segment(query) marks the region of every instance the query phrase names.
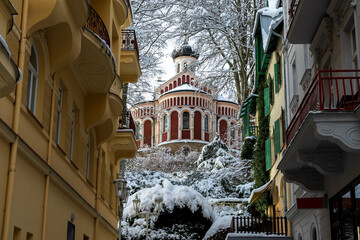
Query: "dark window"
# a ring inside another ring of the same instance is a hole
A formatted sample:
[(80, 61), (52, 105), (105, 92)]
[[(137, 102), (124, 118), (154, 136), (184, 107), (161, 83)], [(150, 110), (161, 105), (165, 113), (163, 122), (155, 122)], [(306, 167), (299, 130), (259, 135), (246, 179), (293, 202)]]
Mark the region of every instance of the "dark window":
[(38, 82), (38, 58), (36, 50), (34, 44), (31, 49), (30, 61), (29, 66), (28, 86), (27, 106), (28, 109), (34, 114), (35, 114), (36, 106), (37, 88)]
[(330, 214), (332, 234), (332, 239), (335, 240), (360, 239), (360, 231), (359, 233), (360, 225), (360, 177), (356, 179), (333, 197), (329, 200), (330, 206)]
[(68, 221), (67, 236), (67, 240), (75, 240), (75, 225), (73, 223), (69, 222)]
[(205, 121), (204, 125), (205, 129), (205, 132), (208, 132), (209, 128), (208, 130), (208, 115), (205, 115)]
[(183, 115), (183, 129), (189, 129), (189, 112), (184, 112)]

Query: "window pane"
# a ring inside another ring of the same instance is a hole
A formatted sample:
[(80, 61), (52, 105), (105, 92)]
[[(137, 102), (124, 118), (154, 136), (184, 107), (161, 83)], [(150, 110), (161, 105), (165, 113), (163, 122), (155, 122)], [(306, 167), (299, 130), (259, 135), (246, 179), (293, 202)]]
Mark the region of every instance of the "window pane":
[(354, 189), (355, 193), (355, 204), (356, 210), (360, 210), (360, 183), (356, 185)]
[(183, 129), (189, 129), (189, 114), (188, 112), (184, 112), (183, 117)]

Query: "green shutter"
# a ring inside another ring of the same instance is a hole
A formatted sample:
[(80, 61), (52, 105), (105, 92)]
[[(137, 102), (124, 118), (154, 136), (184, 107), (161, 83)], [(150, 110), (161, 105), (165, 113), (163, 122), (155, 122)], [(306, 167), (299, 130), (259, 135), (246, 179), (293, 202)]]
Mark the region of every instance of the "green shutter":
[(270, 112), (270, 101), (269, 88), (265, 88), (264, 91), (264, 113), (266, 117)]
[(265, 158), (266, 162), (266, 171), (269, 171), (271, 168), (271, 164), (272, 166), (271, 161), (271, 140), (269, 137), (265, 142), (265, 146), (266, 160)]
[(280, 126), (279, 122), (280, 124), (280, 119), (279, 119), (275, 121), (275, 129), (274, 133), (275, 141), (275, 155), (279, 153), (280, 151)]
[(275, 63), (274, 68), (275, 84), (275, 93), (278, 93), (279, 91), (279, 64), (277, 63)]

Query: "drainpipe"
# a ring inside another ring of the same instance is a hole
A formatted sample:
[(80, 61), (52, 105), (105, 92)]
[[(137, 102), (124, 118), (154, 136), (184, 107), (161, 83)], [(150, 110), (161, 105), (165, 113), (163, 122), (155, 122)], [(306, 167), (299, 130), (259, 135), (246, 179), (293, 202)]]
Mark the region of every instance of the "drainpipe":
[[(2, 240), (7, 240), (9, 237), (10, 220), (12, 204), (13, 191), (15, 176), (15, 170), (17, 154), (18, 147), (19, 137), (17, 134), (16, 136), (14, 141), (11, 145), (10, 159), (9, 164), (9, 168), (7, 180), (6, 194), (3, 225)], [(27, 24), (28, 8), (29, 0), (24, 0), (22, 9), (21, 28), (21, 34), (19, 54), (19, 68), (21, 72), (24, 72), (24, 68), (26, 45)], [(22, 92), (22, 80), (17, 84), (16, 91), (15, 104), (14, 108), (13, 123), (12, 128), (15, 133), (18, 134), (19, 131), (19, 123), (21, 102)]]
[[(50, 123), (49, 138), (47, 152), (47, 156), (46, 161), (49, 166), (51, 162), (52, 141), (54, 132), (53, 130), (54, 126), (55, 108), (56, 90), (56, 86), (58, 86), (58, 78), (54, 78), (54, 76), (51, 77), (54, 79), (52, 96), (51, 107)], [(42, 225), (41, 240), (45, 240), (46, 226), (47, 217), (46, 212), (47, 214), (48, 200), (49, 187), (50, 181), (50, 177), (48, 173), (45, 177), (45, 188), (44, 192), (43, 209), (43, 218)]]
[[(96, 182), (96, 190), (95, 209), (97, 213), (99, 208), (100, 191), (100, 187), (101, 169), (102, 151), (100, 147), (98, 149), (97, 165)], [(93, 239), (96, 240), (97, 240), (99, 220), (99, 219), (98, 215), (95, 219), (94, 234)]]

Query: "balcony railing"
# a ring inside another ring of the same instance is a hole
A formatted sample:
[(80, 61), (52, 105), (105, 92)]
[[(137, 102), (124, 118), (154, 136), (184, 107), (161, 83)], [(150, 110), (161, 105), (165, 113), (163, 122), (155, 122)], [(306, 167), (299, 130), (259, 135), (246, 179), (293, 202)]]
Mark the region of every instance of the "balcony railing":
[(240, 216), (236, 217), (233, 217), (230, 228), (230, 232), (237, 233), (260, 233), (280, 235), (287, 236), (288, 232), (287, 225), (287, 221), (286, 217), (261, 217), (263, 218), (255, 217), (249, 217)]
[(292, 0), (292, 2), (291, 3), (288, 11), (289, 15), (289, 23), (291, 23), (296, 13), (297, 8), (300, 0)]
[(105, 25), (103, 21), (94, 9), (90, 6), (89, 5), (90, 13), (90, 14), (87, 20), (87, 22), (86, 27), (96, 34), (103, 40), (104, 40), (109, 47), (110, 47), (110, 38), (107, 30)]
[(136, 37), (135, 30), (122, 30), (122, 40), (123, 38), (122, 45), (122, 50), (135, 50), (137, 54), (138, 59), (139, 57), (139, 51), (137, 42)]
[(135, 125), (135, 124), (130, 111), (126, 111), (126, 112), (123, 117), (119, 118), (118, 123), (118, 129), (131, 129), (135, 135), (136, 132)]
[(360, 70), (319, 70), (312, 82), (290, 124), (286, 131), (287, 143), (288, 145), (295, 135), (304, 120), (310, 111), (350, 111), (355, 109), (360, 103), (359, 97), (360, 81)]

